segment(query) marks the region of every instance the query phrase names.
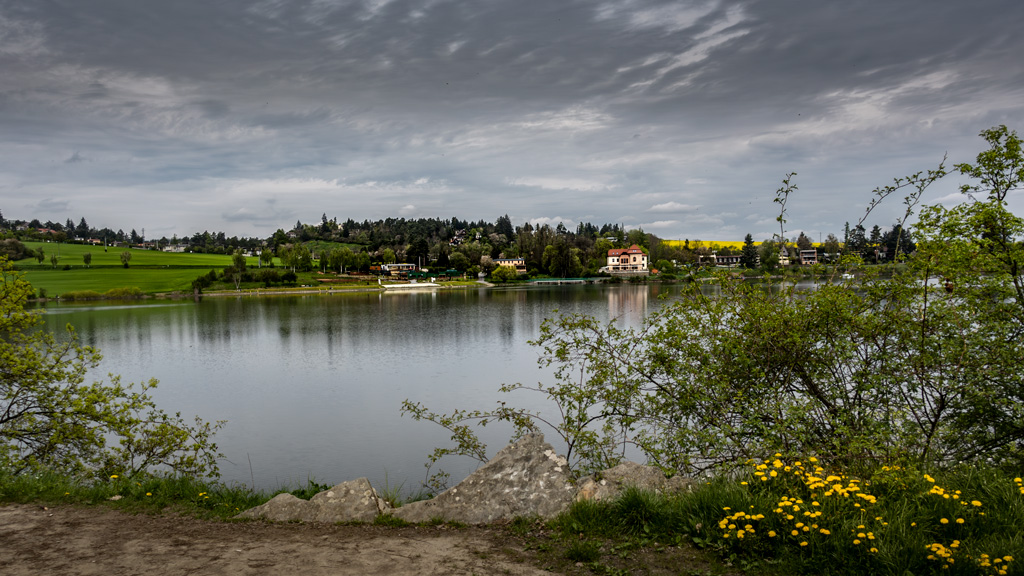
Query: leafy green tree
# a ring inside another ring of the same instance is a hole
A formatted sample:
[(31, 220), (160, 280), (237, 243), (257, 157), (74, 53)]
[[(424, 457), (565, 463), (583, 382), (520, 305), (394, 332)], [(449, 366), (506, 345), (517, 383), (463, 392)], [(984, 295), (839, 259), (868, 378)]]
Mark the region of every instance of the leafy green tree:
[(470, 262), (466, 255), (461, 252), (453, 252), (448, 260), (451, 267), (462, 272), (466, 271), (470, 267)]
[(236, 249), (232, 255), (231, 277), (238, 291), (240, 284), (245, 274), (246, 268), (246, 259), (241, 249)]
[(410, 245), (406, 253), (406, 260), (413, 263), (422, 263), (423, 265), (427, 265), (429, 261), (429, 244), (425, 238), (419, 237), (414, 240)]
[[(792, 284), (762, 286), (719, 275), (713, 297), (707, 286), (689, 284), (680, 298), (660, 308), (635, 329), (573, 313), (545, 320), (535, 345), (541, 349), (540, 365), (554, 367), (554, 383), (536, 386), (508, 385), (503, 390), (531, 389), (546, 395), (556, 406), (557, 421), (503, 405), (494, 411), (437, 415), (408, 402), (403, 409), (415, 417), (438, 422), (457, 433), (455, 452), (469, 453), (478, 446), (462, 427), (472, 420), (507, 420), (520, 432), (547, 424), (568, 444), (571, 464), (579, 473), (599, 470), (618, 460), (627, 444), (639, 447), (649, 460), (668, 472), (697, 473), (776, 453), (801, 458), (812, 456), (846, 469), (896, 462), (931, 468), (985, 460), (1019, 471), (1024, 464), (1024, 256), (1024, 220), (1007, 208), (1006, 195), (1024, 185), (1024, 157), (1016, 134), (1001, 127), (981, 133), (991, 146), (972, 164), (957, 164), (957, 171), (975, 181), (962, 187), (968, 201), (952, 208), (923, 206), (914, 233), (918, 247), (904, 265), (866, 271), (856, 282), (822, 283), (813, 291), (800, 291)], [(942, 165), (875, 191), (882, 197), (909, 185), (908, 213), (931, 183), (947, 175)]]
[(120, 254), (120, 260), (124, 268), (129, 268), (129, 263), (132, 257), (131, 251), (125, 251)]
[(760, 265), (763, 270), (770, 273), (776, 270), (780, 264), (780, 245), (773, 241), (764, 241), (759, 245), (758, 250), (760, 261)]
[(83, 254), (83, 261), (86, 267), (90, 267), (92, 258), (91, 252), (87, 252)]
[(291, 244), (280, 247), (280, 256), (284, 265), (292, 270), (292, 272), (299, 271), (307, 271), (312, 269), (312, 257), (308, 247), (302, 244)]
[(566, 240), (564, 235), (558, 235), (553, 243), (545, 247), (542, 262), (550, 275), (563, 278), (576, 277), (582, 272), (582, 265), (579, 258), (579, 250), (575, 248)]
[(41, 264), (44, 261), (45, 257), (45, 253), (43, 247), (38, 247), (40, 248), (37, 248), (34, 254), (36, 259), (37, 259), (37, 263)]
[(109, 382), (85, 383), (87, 371), (98, 366), (101, 356), (94, 348), (80, 345), (72, 328), (60, 338), (40, 328), (41, 316), (23, 309), (27, 299), (32, 296), (32, 287), (4, 258), (0, 261), (0, 375), (0, 467), (15, 474), (46, 470), (78, 476), (104, 479), (113, 474), (132, 476), (156, 469), (199, 477), (217, 477), (217, 449), (211, 437), (224, 423), (209, 424), (198, 420), (190, 424), (157, 408), (147, 392), (157, 385), (153, 379), (138, 387), (122, 385), (116, 376)]
[(835, 235), (830, 233), (826, 238), (822, 248), (824, 253), (823, 259), (827, 259), (829, 258), (834, 259), (838, 258), (841, 248), (839, 240)]
[(273, 251), (269, 249), (264, 248), (259, 255), (259, 261), (261, 267), (267, 266), (268, 267), (272, 265), (273, 261)]
[(52, 268), (56, 268), (59, 261), (59, 257), (55, 253), (50, 255), (50, 260)]
[(498, 282), (504, 283), (514, 281), (518, 278), (518, 274), (514, 268), (510, 266), (497, 266), (491, 274), (491, 279)]
[(396, 263), (396, 256), (395, 251), (389, 248), (385, 248), (385, 249), (381, 251), (381, 259), (382, 263), (387, 264)]

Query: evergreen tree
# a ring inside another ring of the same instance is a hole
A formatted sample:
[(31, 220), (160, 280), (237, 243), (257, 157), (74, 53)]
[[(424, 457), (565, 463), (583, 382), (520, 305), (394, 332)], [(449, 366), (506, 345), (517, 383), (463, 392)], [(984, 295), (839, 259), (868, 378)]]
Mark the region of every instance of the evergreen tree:
[(748, 233), (744, 240), (744, 245), (742, 249), (740, 264), (743, 268), (753, 269), (758, 267), (758, 251), (755, 245), (751, 234)]

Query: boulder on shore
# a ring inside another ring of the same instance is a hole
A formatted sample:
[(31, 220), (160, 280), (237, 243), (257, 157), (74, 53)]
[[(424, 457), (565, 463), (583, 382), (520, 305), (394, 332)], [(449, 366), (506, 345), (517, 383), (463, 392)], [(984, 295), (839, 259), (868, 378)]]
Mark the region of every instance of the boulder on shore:
[(626, 487), (634, 487), (638, 489), (662, 494), (688, 491), (692, 489), (692, 480), (679, 476), (667, 478), (661, 470), (653, 466), (647, 466), (627, 461), (593, 476), (586, 477), (579, 480), (575, 499), (600, 501), (615, 499)]
[(575, 491), (566, 459), (557, 454), (540, 434), (530, 434), (503, 449), (488, 462), (456, 486), (430, 500), (407, 504), (391, 512), (394, 516), (410, 522), (422, 522), (437, 519), (475, 524), (509, 520), (517, 516), (538, 516), (550, 519), (565, 510), (572, 501)]
[(330, 489), (317, 494), (307, 501), (286, 493), (279, 494), (266, 503), (244, 511), (235, 517), (254, 519), (260, 518), (275, 521), (295, 521), (332, 523), (358, 521), (371, 522), (380, 514), (388, 511), (392, 508), (378, 495), (366, 477), (339, 484)]

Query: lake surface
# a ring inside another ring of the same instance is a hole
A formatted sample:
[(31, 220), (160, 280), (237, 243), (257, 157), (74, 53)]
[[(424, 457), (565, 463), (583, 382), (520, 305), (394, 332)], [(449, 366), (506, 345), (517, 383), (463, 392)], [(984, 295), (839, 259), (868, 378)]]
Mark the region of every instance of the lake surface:
[[(161, 383), (152, 396), (166, 412), (229, 422), (215, 438), (226, 459), (220, 462), (222, 480), (267, 490), (314, 481), (333, 484), (366, 475), (376, 486), (404, 484), (406, 492), (416, 490), (425, 477), (427, 455), (437, 446), (448, 445), (448, 435), (438, 426), (400, 416), (402, 399), (420, 402), (437, 412), (493, 407), (498, 400), (552, 413), (540, 394), (524, 391), (505, 396), (496, 390), (502, 383), (551, 383), (550, 371), (538, 368), (539, 350), (526, 343), (538, 336), (541, 322), (559, 312), (578, 312), (634, 326), (662, 303), (658, 295), (679, 293), (675, 286), (607, 285), (461, 289), (391, 293), (370, 292), (328, 295), (205, 298), (201, 301), (148, 301), (140, 303), (47, 304), (46, 325), (57, 332), (67, 323), (74, 325), (82, 342), (99, 348), (105, 358), (92, 379), (106, 379), (108, 373), (121, 375), (125, 383), (157, 378)], [(511, 429), (490, 425), (482, 431), (491, 455), (507, 442)], [(442, 465), (457, 482), (476, 468), (476, 462), (457, 460)]]

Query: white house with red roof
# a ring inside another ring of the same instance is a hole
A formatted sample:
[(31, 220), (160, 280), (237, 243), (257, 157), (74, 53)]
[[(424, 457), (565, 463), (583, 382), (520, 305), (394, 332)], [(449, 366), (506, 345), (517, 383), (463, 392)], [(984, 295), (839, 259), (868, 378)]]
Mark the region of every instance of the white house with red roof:
[(649, 274), (648, 260), (648, 256), (638, 245), (634, 244), (628, 248), (622, 249), (609, 249), (607, 257), (607, 265), (599, 270), (611, 274), (626, 275), (644, 275)]

